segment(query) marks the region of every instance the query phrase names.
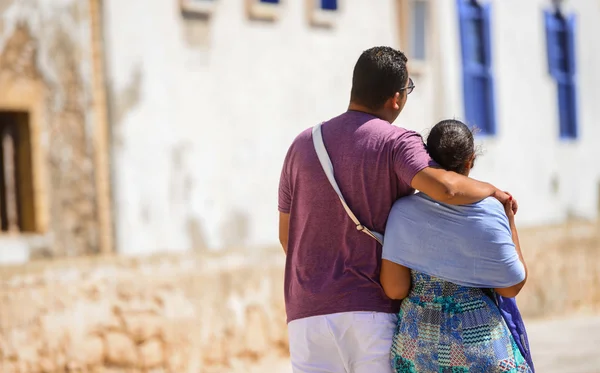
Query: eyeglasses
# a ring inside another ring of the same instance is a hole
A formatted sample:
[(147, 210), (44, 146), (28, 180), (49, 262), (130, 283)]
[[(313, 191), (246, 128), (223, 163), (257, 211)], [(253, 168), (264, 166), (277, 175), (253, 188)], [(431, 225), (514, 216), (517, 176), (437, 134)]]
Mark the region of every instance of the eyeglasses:
[(409, 77), (409, 81), (407, 87), (405, 87), (399, 90), (407, 90), (407, 95), (409, 95), (414, 90), (415, 86), (413, 81), (411, 80), (413, 79)]

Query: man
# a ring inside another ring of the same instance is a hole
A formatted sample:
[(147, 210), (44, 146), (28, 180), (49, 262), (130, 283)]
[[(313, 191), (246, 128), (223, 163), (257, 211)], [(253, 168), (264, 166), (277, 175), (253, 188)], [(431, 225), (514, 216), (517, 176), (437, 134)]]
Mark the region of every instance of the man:
[[(288, 151), (281, 174), (278, 206), (280, 214), (279, 233), (281, 243), (287, 256), (285, 272), (285, 296), (292, 366), (295, 373), (324, 372), (374, 373), (391, 372), (389, 357), (399, 304), (387, 297), (380, 285), (381, 246), (372, 238), (359, 232), (348, 217), (322, 169), (313, 146), (311, 130), (307, 129), (296, 138)], [(490, 184), (481, 182), (438, 168), (430, 158), (418, 133), (391, 125), (401, 112), (414, 85), (408, 75), (405, 54), (388, 47), (374, 47), (362, 53), (354, 69), (350, 104), (347, 112), (322, 124), (323, 139), (335, 170), (335, 177), (347, 202), (362, 224), (377, 232), (383, 232), (392, 205), (397, 199), (413, 193), (416, 188), (438, 201), (450, 204), (469, 204), (493, 195), (503, 203), (510, 197)]]

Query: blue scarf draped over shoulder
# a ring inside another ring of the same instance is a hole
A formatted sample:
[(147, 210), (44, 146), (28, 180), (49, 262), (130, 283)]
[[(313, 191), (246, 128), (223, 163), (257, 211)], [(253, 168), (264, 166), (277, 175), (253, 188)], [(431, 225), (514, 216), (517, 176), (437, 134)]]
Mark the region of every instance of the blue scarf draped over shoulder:
[(382, 258), (407, 267), (413, 270), (425, 273), (462, 286), (486, 288), (506, 288), (521, 282), (525, 277), (525, 269), (518, 257), (513, 241), (508, 219), (501, 203), (497, 200), (490, 197), (472, 205), (452, 206), (437, 202), (421, 193), (399, 199), (393, 206), (386, 227)]
[[(387, 222), (382, 258), (427, 274), (463, 286), (486, 288), (500, 288), (509, 287), (522, 281), (525, 277), (525, 269), (518, 257), (513, 241), (508, 219), (501, 203), (492, 197), (471, 205), (451, 206), (437, 202), (422, 193), (399, 199), (392, 208)], [(506, 298), (493, 294), (500, 312), (519, 349), (533, 371), (534, 367), (525, 326), (514, 298)]]

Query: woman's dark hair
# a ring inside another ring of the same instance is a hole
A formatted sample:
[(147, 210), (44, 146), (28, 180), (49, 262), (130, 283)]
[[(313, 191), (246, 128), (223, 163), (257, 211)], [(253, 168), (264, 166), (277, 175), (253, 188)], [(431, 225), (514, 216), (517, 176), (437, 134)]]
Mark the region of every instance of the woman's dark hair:
[(427, 139), (427, 149), (433, 160), (446, 170), (453, 171), (462, 174), (466, 174), (466, 168), (468, 163), (476, 152), (473, 133), (465, 124), (458, 120), (452, 119), (448, 119), (437, 123), (431, 130)]

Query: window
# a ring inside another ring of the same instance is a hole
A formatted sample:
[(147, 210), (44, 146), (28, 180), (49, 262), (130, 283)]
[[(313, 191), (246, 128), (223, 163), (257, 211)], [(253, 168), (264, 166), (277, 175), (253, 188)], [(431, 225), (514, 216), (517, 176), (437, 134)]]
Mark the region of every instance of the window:
[(331, 11), (336, 11), (338, 8), (338, 4), (337, 0), (320, 0), (320, 5), (321, 9)]
[(338, 0), (306, 0), (310, 2), (309, 3), (307, 9), (309, 9), (309, 21), (313, 26), (324, 27), (330, 27), (334, 25), (336, 17), (336, 13), (338, 12), (339, 8)]
[(208, 15), (212, 13), (215, 5), (216, 0), (181, 0), (181, 8), (183, 13), (188, 13), (201, 14)]
[(248, 16), (252, 19), (266, 21), (274, 21), (278, 18), (279, 14), (280, 6), (283, 0), (246, 0), (246, 7)]
[(573, 139), (578, 137), (578, 128), (576, 87), (575, 70), (576, 65), (575, 56), (575, 17), (572, 15), (567, 18), (561, 13), (558, 7), (554, 12), (547, 11), (544, 13), (545, 19), (547, 52), (548, 56), (548, 67), (550, 75), (554, 78), (557, 86), (557, 95), (559, 115), (559, 137), (565, 139)]
[(414, 62), (426, 61), (428, 55), (428, 43), (429, 17), (430, 5), (428, 0), (399, 0), (400, 28), (401, 36), (400, 34), (401, 49), (406, 53), (411, 62), (411, 67)]
[(0, 111), (0, 231), (5, 232), (31, 232), (36, 231), (34, 213), (34, 203), (31, 155), (31, 143), (29, 127), (29, 116), (27, 112)]
[(492, 135), (496, 133), (494, 88), (491, 51), (491, 36), (490, 19), (491, 11), (490, 4), (480, 4), (475, 0), (457, 0), (458, 4), (462, 57), (463, 90), (466, 121), (471, 125), (478, 127), (483, 135)]

